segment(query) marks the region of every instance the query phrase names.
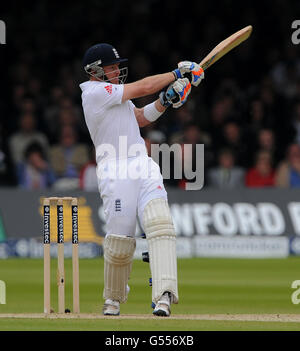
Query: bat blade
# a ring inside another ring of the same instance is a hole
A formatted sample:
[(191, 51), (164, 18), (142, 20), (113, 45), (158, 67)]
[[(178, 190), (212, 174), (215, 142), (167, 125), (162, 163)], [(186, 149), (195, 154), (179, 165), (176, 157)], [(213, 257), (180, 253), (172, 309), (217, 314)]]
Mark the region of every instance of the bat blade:
[[(234, 48), (239, 45), (244, 41), (249, 38), (252, 32), (252, 27), (253, 26), (249, 25), (238, 31), (222, 41), (198, 64), (205, 70)], [(166, 92), (166, 97), (170, 100), (176, 96), (176, 95), (173, 89), (171, 89)]]
[(198, 64), (204, 69), (202, 70), (205, 70), (234, 48), (239, 45), (244, 41), (250, 37), (252, 30), (252, 26), (250, 25), (236, 32), (221, 42)]

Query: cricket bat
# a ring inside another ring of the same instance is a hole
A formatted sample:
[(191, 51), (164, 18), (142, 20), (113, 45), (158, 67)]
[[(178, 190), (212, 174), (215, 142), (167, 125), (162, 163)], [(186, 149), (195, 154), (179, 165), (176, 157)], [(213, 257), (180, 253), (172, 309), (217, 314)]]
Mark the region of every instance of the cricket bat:
[(213, 64), (230, 51), (237, 46), (247, 39), (248, 39), (251, 34), (252, 30), (252, 26), (250, 25), (236, 32), (221, 42), (198, 64), (203, 68), (204, 71)]
[[(247, 39), (248, 39), (251, 34), (253, 26), (249, 25), (236, 32), (218, 44), (199, 64), (203, 69), (204, 71), (216, 62), (227, 53)], [(167, 93), (167, 98), (169, 99), (176, 95), (173, 90)]]

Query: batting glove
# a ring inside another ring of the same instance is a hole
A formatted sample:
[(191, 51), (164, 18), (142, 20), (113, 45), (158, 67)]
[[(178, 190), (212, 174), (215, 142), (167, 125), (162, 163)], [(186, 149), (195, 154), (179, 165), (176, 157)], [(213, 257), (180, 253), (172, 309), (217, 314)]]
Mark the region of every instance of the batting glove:
[(173, 71), (174, 76), (178, 78), (188, 78), (190, 81), (192, 85), (197, 86), (199, 85), (202, 79), (204, 79), (204, 71), (200, 65), (194, 62), (188, 61), (182, 61), (178, 63), (178, 68)]
[[(166, 108), (167, 108), (172, 104), (171, 99), (168, 99), (166, 95), (166, 91), (161, 91), (159, 95), (159, 98), (161, 105), (165, 107)], [(175, 98), (175, 95), (174, 96)]]
[(166, 97), (168, 101), (172, 104), (173, 108), (178, 108), (180, 107), (186, 102), (187, 98), (191, 91), (191, 85), (190, 81), (186, 78), (182, 78), (177, 80), (169, 86), (166, 92)]

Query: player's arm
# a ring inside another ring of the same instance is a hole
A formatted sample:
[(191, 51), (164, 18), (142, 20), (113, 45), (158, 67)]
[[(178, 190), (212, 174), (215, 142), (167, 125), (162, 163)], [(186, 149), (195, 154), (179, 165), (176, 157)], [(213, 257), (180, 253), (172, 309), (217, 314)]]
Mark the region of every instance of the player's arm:
[(189, 61), (183, 61), (178, 64), (178, 68), (168, 73), (148, 77), (133, 83), (124, 85), (124, 89), (122, 101), (152, 94), (163, 89), (168, 83), (169, 85), (166, 91), (160, 91), (159, 99), (152, 103), (141, 108), (135, 108), (134, 110), (135, 116), (140, 127), (144, 127), (157, 119), (164, 113), (167, 108), (171, 105), (175, 108), (182, 106), (185, 102), (191, 90), (191, 85), (198, 86), (200, 82), (204, 77), (203, 69), (197, 64)]
[(126, 84), (124, 85), (124, 89), (123, 93), (122, 102), (133, 99), (153, 94), (163, 89), (163, 88), (176, 80), (176, 76), (172, 71), (167, 73), (150, 76), (132, 83)]
[(204, 71), (197, 63), (189, 61), (183, 61), (178, 63), (178, 68), (177, 68), (171, 72), (150, 76), (132, 83), (125, 84), (123, 93), (122, 102), (133, 99), (153, 94), (161, 90), (168, 85), (178, 79), (188, 78), (191, 84), (195, 86), (198, 86), (204, 77)]
[(200, 82), (204, 77), (204, 71), (197, 63), (188, 61), (183, 61), (178, 64), (178, 68), (177, 68), (171, 72), (150, 76), (132, 83), (125, 84), (123, 93), (122, 102), (133, 99), (153, 94), (161, 90), (168, 85), (178, 79), (184, 78), (188, 78), (193, 86), (198, 86)]
[[(144, 115), (144, 106), (143, 108), (139, 108), (135, 107), (134, 110), (135, 116), (138, 123), (139, 127), (144, 127), (148, 125), (152, 122), (147, 119)], [(161, 104), (159, 99), (158, 99), (154, 102), (154, 106), (157, 111), (162, 114), (164, 113), (167, 108), (168, 107), (165, 107)]]
[[(165, 111), (171, 104), (173, 108), (178, 108), (186, 102), (187, 98), (191, 91), (191, 82), (186, 78), (182, 78), (184, 79), (179, 79), (169, 85), (168, 89), (166, 91), (162, 91), (159, 95), (159, 99), (147, 105), (142, 108), (134, 108), (134, 112), (139, 126), (143, 127), (157, 120)], [(171, 99), (168, 99), (168, 94), (171, 90), (173, 94), (174, 94)]]

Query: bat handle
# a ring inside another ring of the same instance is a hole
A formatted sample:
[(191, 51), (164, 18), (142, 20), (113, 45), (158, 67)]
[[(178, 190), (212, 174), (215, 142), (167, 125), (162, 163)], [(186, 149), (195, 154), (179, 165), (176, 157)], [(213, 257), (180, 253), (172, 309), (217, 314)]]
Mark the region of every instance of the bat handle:
[(168, 100), (172, 100), (176, 95), (176, 94), (173, 89), (172, 87), (171, 89), (169, 89), (166, 93), (166, 97)]

